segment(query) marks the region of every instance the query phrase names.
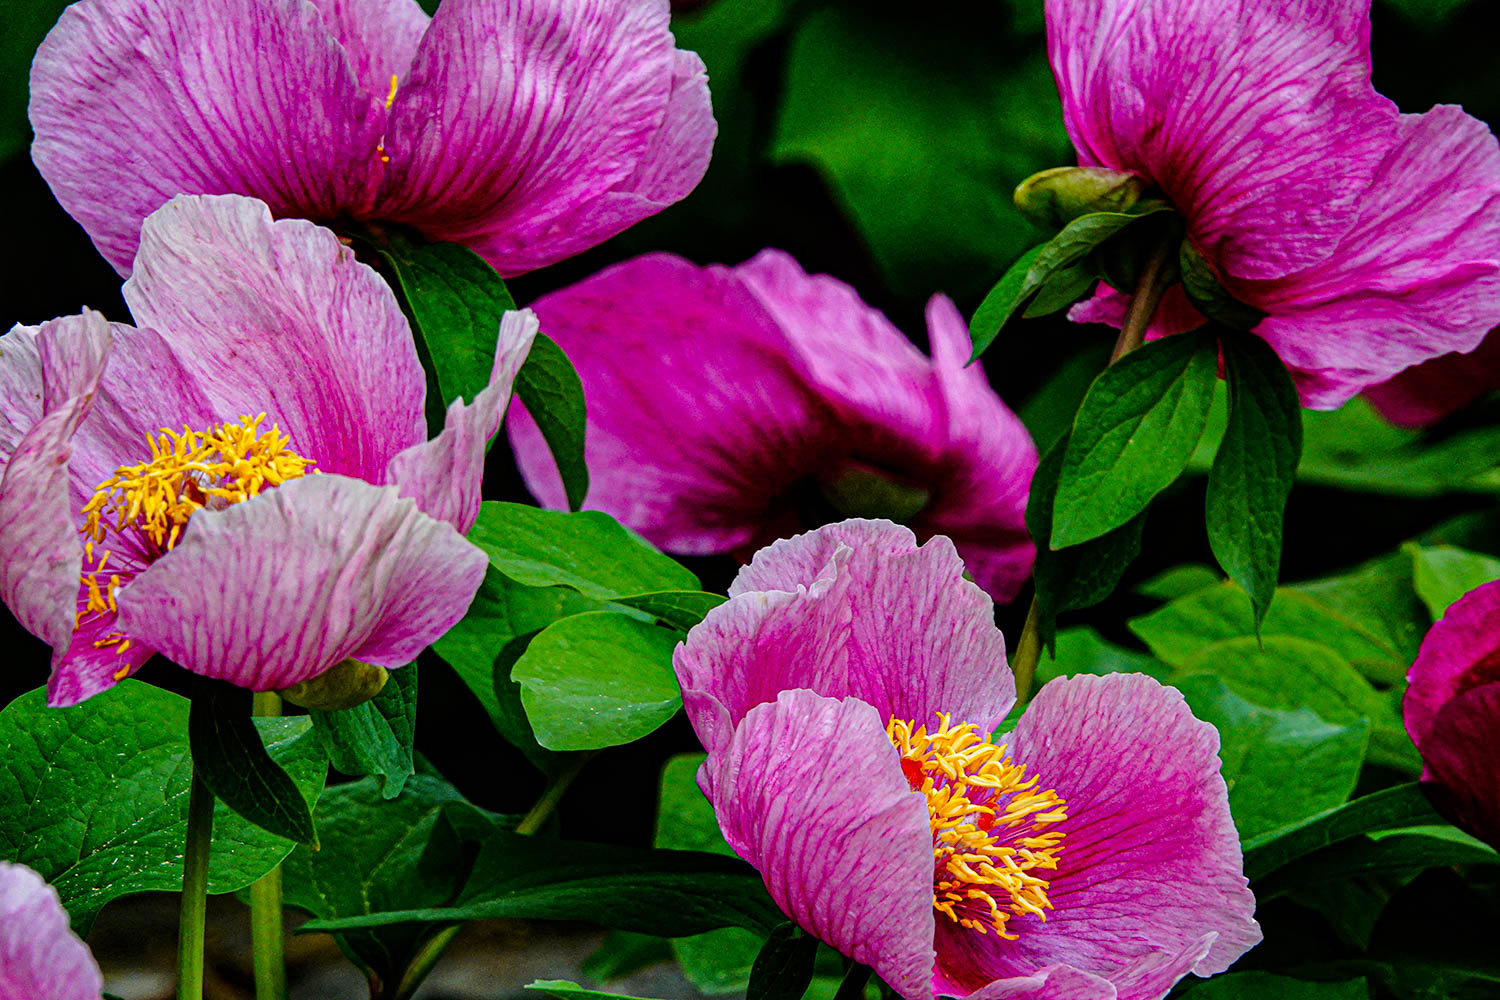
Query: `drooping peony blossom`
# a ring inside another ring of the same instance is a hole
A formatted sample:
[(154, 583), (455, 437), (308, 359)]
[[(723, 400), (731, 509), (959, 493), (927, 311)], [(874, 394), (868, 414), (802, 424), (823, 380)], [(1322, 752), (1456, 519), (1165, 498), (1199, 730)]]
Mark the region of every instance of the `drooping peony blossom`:
[(1455, 602), (1429, 631), (1408, 674), (1408, 688), (1402, 704), (1405, 726), (1424, 761), (1422, 781), (1437, 809), (1452, 822), (1500, 850), (1500, 580), (1480, 586)]
[(1220, 771), (1215, 729), (1193, 718), (1179, 693), (1143, 675), (1084, 676), (1046, 684), (1002, 745), (989, 738), (1014, 703), (1014, 687), (988, 597), (961, 576), (964, 567), (946, 537), (918, 546), (912, 532), (887, 521), (845, 521), (769, 546), (739, 573), (727, 603), (711, 612), (677, 649), (675, 663), (688, 716), (709, 754), (698, 776), (730, 846), (759, 870), (772, 897), (796, 924), (876, 972), (907, 1000), (940, 995), (991, 1000), (1156, 1000), (1187, 972), (1208, 975), (1225, 969), (1261, 938)]
[(68, 9), (38, 51), (31, 74), (32, 157), (62, 204), (122, 275), (129, 273), (142, 220), (174, 194), (245, 194), (264, 200), (277, 217), (392, 222), (413, 226), (430, 239), (467, 243), (505, 276), (528, 271), (588, 249), (690, 193), (706, 170), (715, 132), (703, 63), (692, 53), (677, 50), (668, 26), (669, 0), (446, 0), (432, 19), (412, 0), (82, 0)]
[(1397, 425), (1409, 428), (1420, 428), (1430, 426), (1500, 387), (1500, 332), (1492, 331), (1475, 350), (1469, 353), (1448, 354), (1405, 370), (1389, 381), (1370, 388), (1364, 394), (1383, 416)]
[[(1472, 351), (1500, 318), (1500, 147), (1486, 126), (1452, 105), (1405, 116), (1371, 87), (1368, 0), (1047, 0), (1049, 50), (1067, 125), (1082, 164), (1138, 173), (1161, 192), (1186, 218), (1188, 236), (1234, 295), (1268, 314), (1256, 328), (1291, 369), (1306, 407), (1331, 408), (1408, 367), (1452, 351)], [(1153, 336), (1181, 332), (1204, 322), (1178, 285), (1168, 292), (1152, 328)], [(1122, 324), (1126, 297), (1102, 285), (1098, 295), (1069, 314), (1076, 320)]]
[(426, 440), (423, 374), (406, 320), (389, 288), (328, 231), (303, 220), (273, 221), (265, 204), (239, 196), (177, 197), (146, 220), (134, 273), (123, 291), (139, 327), (111, 324), (93, 312), (14, 329), (0, 339), (0, 595), (24, 627), (53, 646), (49, 704), (71, 705), (114, 685), (159, 651), (194, 672), (258, 690), (287, 688), (351, 657), (384, 667), (402, 666), (462, 617), (482, 580), (486, 559), (463, 535), (477, 518), (485, 442), (496, 430), (537, 325), (529, 313), (508, 313), (500, 330), (491, 383), (467, 405), (455, 400), (439, 437)]
[(101, 972), (86, 944), (72, 930), (56, 891), (27, 866), (0, 861), (0, 1000), (100, 1000), (104, 986)]
[[(742, 265), (702, 267), (663, 253), (627, 261), (533, 303), (548, 333), (563, 346), (579, 371), (588, 401), (587, 459), (591, 477), (590, 506), (606, 511), (669, 551), (692, 555), (747, 551), (817, 524), (851, 515), (894, 517), (924, 536), (951, 535), (980, 584), (1000, 601), (1012, 599), (1030, 573), (1034, 551), (1024, 527), (1024, 510), (1038, 454), (1025, 428), (990, 388), (979, 365), (964, 367), (971, 345), (964, 322), (949, 299), (936, 295), (927, 307), (931, 360), (846, 285), (828, 276), (809, 276), (785, 253), (768, 249)], [(518, 403), (508, 425), (525, 482), (544, 505), (562, 507), (565, 498), (552, 458), (534, 423)]]

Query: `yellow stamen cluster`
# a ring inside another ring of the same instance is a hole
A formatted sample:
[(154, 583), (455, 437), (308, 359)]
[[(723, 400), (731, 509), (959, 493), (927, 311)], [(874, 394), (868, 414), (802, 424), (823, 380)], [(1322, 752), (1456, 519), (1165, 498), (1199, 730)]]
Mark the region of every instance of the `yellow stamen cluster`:
[[(215, 426), (202, 432), (186, 428), (179, 433), (167, 428), (146, 437), (152, 460), (133, 466), (122, 466), (96, 488), (95, 494), (82, 509), (85, 555), (83, 576), (84, 606), (76, 618), (79, 625), (88, 617), (116, 611), (115, 593), (120, 585), (120, 575), (112, 573), (102, 582), (112, 552), (106, 549), (95, 558), (95, 546), (104, 543), (108, 533), (136, 532), (148, 551), (156, 554), (173, 549), (193, 513), (206, 507), (222, 507), (257, 496), (264, 489), (304, 476), (315, 463), (289, 450), (289, 438), (276, 427), (260, 431), (265, 414)], [(123, 654), (130, 646), (130, 640), (116, 633), (94, 642), (95, 647), (115, 646)]]
[(1048, 828), (1066, 819), (1065, 803), (1054, 790), (1036, 791), (1040, 776), (1025, 777), (1025, 767), (1010, 762), (1006, 746), (993, 744), (971, 724), (951, 725), (949, 716), (940, 714), (935, 731), (893, 717), (887, 732), (902, 758), (902, 767), (912, 788), (921, 791), (927, 800), (934, 845), (934, 909), (965, 928), (985, 933), (992, 928), (1001, 938), (1016, 939), (1008, 927), (1011, 916), (1032, 914), (1046, 920), (1048, 881), (1034, 872), (1056, 869), (1064, 831)]

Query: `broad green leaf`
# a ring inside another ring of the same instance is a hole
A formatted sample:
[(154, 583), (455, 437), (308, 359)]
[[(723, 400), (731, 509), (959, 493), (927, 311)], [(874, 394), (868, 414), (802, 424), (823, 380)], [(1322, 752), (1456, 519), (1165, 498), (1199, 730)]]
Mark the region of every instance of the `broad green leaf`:
[(1221, 742), (1222, 773), (1229, 788), (1230, 807), (1242, 841), (1343, 804), (1353, 790), (1365, 756), (1370, 727), (1363, 718), (1344, 725), (1326, 723), (1308, 708), (1270, 709), (1255, 705), (1236, 694), (1220, 678), (1201, 675), (1182, 678), (1177, 682), (1196, 718), (1216, 726)]
[(1419, 826), (1444, 824), (1416, 783), (1409, 783), (1380, 791), (1283, 827), (1253, 837), (1244, 843), (1245, 874), (1254, 882), (1303, 857), (1328, 846), (1363, 834)]
[(418, 687), (417, 665), (413, 663), (392, 671), (383, 689), (372, 699), (353, 708), (335, 711), (309, 710), (309, 716), (333, 767), (344, 774), (357, 777), (367, 775), (378, 776), (384, 795), (391, 799), (399, 795), (407, 779), (414, 773), (413, 756)]
[(469, 538), (489, 555), (491, 566), (518, 582), (533, 587), (553, 585), (570, 586), (584, 595), (605, 600), (657, 591), (698, 591), (701, 585), (693, 574), (602, 512), (563, 513), (513, 503), (485, 502)]
[(673, 960), (674, 956), (671, 946), (671, 939), (625, 931), (611, 931), (598, 946), (581, 964), (581, 972), (590, 979), (606, 983), (626, 977), (650, 966)]
[(194, 769), (216, 798), (245, 819), (271, 833), (303, 844), (319, 844), (311, 810), (298, 787), (284, 769), (269, 756), (258, 728), (252, 720), (250, 691), (195, 677), (188, 723), (188, 735)]
[(805, 932), (793, 922), (786, 922), (773, 929), (753, 963), (746, 991), (746, 1000), (801, 1000), (813, 978), (814, 962), (818, 948), (818, 940)]
[(1412, 555), (1414, 572), (1413, 581), (1416, 591), (1434, 620), (1441, 618), (1453, 602), (1475, 588), (1500, 578), (1500, 561), (1492, 557), (1450, 546), (1423, 546), (1412, 544), (1404, 548)]
[(1228, 423), (1209, 475), (1206, 502), (1206, 524), (1210, 548), (1228, 576), (1245, 588), (1254, 607), (1257, 629), (1265, 616), (1276, 588), (1281, 558), (1283, 515), (1294, 479), (1302, 442), (1301, 410), (1297, 392), (1284, 364), (1266, 342), (1253, 335), (1226, 332), (1220, 339), (1229, 393)]
[(1184, 564), (1165, 571), (1135, 587), (1136, 593), (1163, 601), (1172, 601), (1199, 590), (1214, 586), (1222, 582), (1220, 575), (1208, 566), (1199, 564)]
[(563, 350), (543, 332), (539, 332), (514, 384), (514, 392), (534, 421), (547, 444), (559, 473), (570, 509), (576, 511), (581, 508), (589, 489), (589, 476), (585, 458), (586, 405), (582, 385), (575, 369)]
[(1043, 655), (1038, 665), (1036, 679), (1038, 686), (1056, 677), (1089, 674), (1099, 675), (1117, 672), (1131, 672), (1144, 673), (1161, 680), (1170, 672), (1150, 656), (1109, 642), (1091, 627), (1081, 626), (1059, 631), (1056, 636), (1055, 649), (1052, 655)]
[(521, 700), (539, 744), (551, 750), (588, 750), (624, 744), (649, 734), (670, 719), (682, 703), (672, 664), (672, 652), (682, 634), (614, 612), (602, 611), (567, 617), (543, 629), (529, 644), (514, 665), (510, 676), (521, 685)]
[(1420, 827), (1407, 830), (1388, 831), (1349, 839), (1309, 854), (1256, 884), (1257, 899), (1268, 899), (1278, 894), (1357, 876), (1406, 872), (1425, 868), (1464, 865), (1500, 865), (1500, 854), (1485, 844), (1451, 827)]
[(1363, 397), (1357, 397), (1335, 412), (1304, 412), (1304, 447), (1298, 470), (1298, 481), (1398, 496), (1429, 497), (1461, 492), (1496, 494), (1500, 489), (1500, 426), (1487, 426), (1462, 431), (1434, 439), (1419, 432), (1398, 428), (1386, 422)]
[(1217, 347), (1211, 334), (1195, 333), (1163, 338), (1126, 355), (1098, 376), (1076, 415), (1061, 466), (1055, 496), (1049, 547), (1058, 550), (1093, 540), (1125, 524), (1145, 510), (1151, 499), (1179, 476), (1201, 437), (1217, 381)]
[(995, 341), (1003, 328), (1040, 289), (1042, 281), (1031, 277), (1032, 269), (1045, 247), (1044, 243), (1027, 250), (1007, 269), (982, 301), (972, 317), (969, 328), (972, 345), (971, 360), (976, 359)]
[(1363, 978), (1332, 982), (1302, 980), (1261, 972), (1241, 972), (1218, 976), (1193, 986), (1187, 995), (1192, 1000), (1366, 1000), (1369, 996), (1368, 986)]
[(1235, 298), (1223, 287), (1212, 267), (1190, 240), (1184, 239), (1180, 245), (1178, 264), (1182, 286), (1192, 304), (1206, 317), (1236, 331), (1248, 331), (1254, 329), (1267, 314)]
[[(8, 748), (0, 765), (0, 857), (31, 866), (56, 888), (77, 930), (84, 933), (101, 907), (115, 898), (146, 891), (180, 891), (191, 772), (187, 733), (189, 702), (184, 698), (136, 680), (127, 680), (75, 707), (48, 709), (43, 689), (26, 693), (0, 711), (0, 745)], [(274, 868), (296, 846), (247, 822), (219, 802), (216, 807), (208, 886), (211, 893), (237, 892)], [(291, 774), (306, 802), (316, 802), (326, 774), (326, 760), (306, 718), (257, 720), (272, 757)]]
[(667, 625), (685, 632), (701, 622), (708, 612), (725, 602), (726, 598), (721, 595), (700, 591), (660, 591), (656, 592), (618, 597), (613, 603), (636, 609), (650, 615)]
[(574, 982), (562, 980), (537, 980), (523, 988), (553, 996), (563, 1000), (641, 1000), (641, 998), (588, 989)]
[(1398, 652), (1399, 669), (1385, 679), (1394, 684), (1404, 680), (1405, 669), (1414, 659), (1427, 626), (1426, 618), (1412, 582), (1411, 562), (1408, 554), (1397, 552), (1370, 561), (1347, 573), (1298, 584), (1289, 589), (1314, 599), (1321, 606), (1332, 609)]

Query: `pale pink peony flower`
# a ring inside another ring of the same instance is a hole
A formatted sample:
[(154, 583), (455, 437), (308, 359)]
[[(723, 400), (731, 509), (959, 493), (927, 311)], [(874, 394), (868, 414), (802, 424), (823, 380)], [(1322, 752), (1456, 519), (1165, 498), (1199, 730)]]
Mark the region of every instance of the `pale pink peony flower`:
[(71, 705), (114, 685), (159, 651), (189, 670), (257, 690), (287, 688), (351, 657), (388, 668), (404, 665), (463, 616), (484, 575), (486, 559), (463, 535), (476, 520), (486, 440), (495, 433), (537, 326), (530, 313), (508, 313), (500, 329), (491, 383), (468, 404), (453, 402), (442, 434), (427, 441), (424, 417), (425, 380), (406, 320), (388, 286), (329, 231), (304, 220), (273, 221), (264, 203), (237, 196), (183, 196), (149, 216), (125, 295), (139, 328), (111, 323), (91, 312), (12, 330), (0, 340), (0, 595), (24, 627), (53, 646), (49, 704)]
[[(1500, 149), (1487, 127), (1455, 106), (1440, 106), (1422, 115), (1402, 115), (1370, 85), (1368, 0), (1047, 0), (1049, 51), (1070, 133), (1082, 164), (1135, 172), (1157, 187), (1186, 218), (1188, 236), (1233, 295), (1269, 314), (1256, 328), (1291, 369), (1305, 406), (1329, 409), (1410, 366), (1452, 352), (1473, 350), (1500, 319)], [(1151, 334), (1177, 333), (1204, 322), (1178, 285), (1168, 292)], [(1074, 307), (1072, 319), (1121, 325), (1126, 297), (1103, 285), (1094, 300)]]
[(67, 915), (55, 890), (26, 866), (0, 861), (0, 1000), (99, 1000), (104, 986), (101, 972), (86, 944), (70, 929)]
[[(665, 253), (636, 258), (538, 300), (532, 308), (577, 366), (588, 399), (586, 453), (592, 483), (588, 506), (606, 511), (670, 552), (694, 555), (751, 551), (778, 537), (852, 514), (897, 516), (924, 537), (941, 533), (953, 538), (975, 577), (997, 600), (1011, 600), (1029, 575), (1034, 553), (1023, 517), (1037, 454), (1028, 432), (990, 387), (979, 365), (965, 367), (970, 348), (967, 327), (949, 299), (936, 295), (927, 306), (930, 360), (848, 286), (830, 277), (808, 275), (786, 254), (768, 249), (740, 266), (703, 268)], [(562, 507), (566, 501), (551, 455), (534, 424), (518, 403), (508, 425), (525, 482), (544, 505)]]
[(689, 194), (706, 171), (715, 132), (704, 67), (697, 55), (674, 48), (667, 0), (446, 0), (431, 19), (412, 0), (83, 0), (67, 10), (39, 50), (30, 75), (33, 158), (60, 201), (122, 275), (130, 271), (142, 219), (175, 194), (245, 194), (264, 200), (277, 217), (394, 222), (413, 226), (429, 239), (467, 243), (507, 277), (582, 252)]
[(676, 651), (675, 664), (689, 718), (709, 754), (698, 776), (730, 846), (759, 870), (773, 899), (800, 927), (876, 972), (907, 1000), (944, 996), (992, 1000), (1157, 1000), (1188, 972), (1207, 975), (1223, 970), (1261, 939), (1219, 765), (1217, 732), (1191, 715), (1180, 694), (1143, 675), (1082, 676), (1046, 684), (1000, 747), (987, 741), (1014, 703), (1014, 686), (988, 597), (962, 577), (963, 565), (946, 537), (918, 546), (911, 531), (884, 521), (845, 521), (773, 545), (757, 554), (730, 588), (730, 601), (711, 612)]

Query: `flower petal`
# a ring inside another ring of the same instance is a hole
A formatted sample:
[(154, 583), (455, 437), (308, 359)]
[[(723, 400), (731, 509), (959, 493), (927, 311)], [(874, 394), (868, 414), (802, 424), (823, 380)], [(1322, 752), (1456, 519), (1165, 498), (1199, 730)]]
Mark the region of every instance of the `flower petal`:
[(26, 408), (39, 413), (35, 423), (25, 430), (4, 462), (0, 491), (0, 596), (25, 628), (60, 651), (68, 647), (73, 630), (82, 558), (75, 511), (70, 508), (69, 473), (72, 439), (89, 412), (110, 351), (111, 327), (99, 313), (90, 312), (51, 321), (35, 329), (18, 327), (0, 339), (0, 364), (7, 389), (39, 373), (41, 377)]
[(540, 324), (531, 310), (507, 311), (501, 321), (490, 382), (468, 405), (458, 398), (449, 406), (445, 428), (436, 438), (410, 447), (391, 458), (386, 480), (399, 486), (403, 496), (412, 497), (426, 514), (451, 524), (465, 535), (477, 519), (481, 502), (480, 490), (488, 441), (494, 436), (511, 397), (513, 383), (530, 350)]
[(408, 324), (388, 286), (329, 231), (300, 219), (273, 221), (265, 204), (242, 196), (176, 198), (146, 221), (135, 273), (123, 291), (137, 322), (157, 329), (225, 421), (264, 412), (290, 436), (293, 450), (316, 461), (319, 469), (381, 483), (392, 455), (427, 438), (423, 413), (425, 381)]
[(71, 930), (67, 915), (55, 890), (33, 871), (25, 866), (0, 861), (0, 1000), (98, 1000), (103, 990), (103, 976), (87, 945)]
[[(813, 475), (824, 453), (829, 424), (798, 371), (783, 333), (730, 269), (698, 267), (676, 256), (657, 254), (626, 261), (534, 303), (544, 329), (560, 344), (579, 372), (587, 400), (586, 457), (591, 479), (588, 507), (605, 511), (670, 551), (691, 554), (721, 553), (755, 541), (786, 504), (786, 493), (798, 479)], [(564, 493), (550, 454), (529, 414), (516, 402), (507, 424), (521, 472), (530, 490), (548, 507), (565, 508)]]
[(326, 28), (343, 48), (361, 94), (379, 96), (383, 101), (389, 98), (393, 75), (398, 81), (405, 77), (430, 18), (415, 0), (310, 0), (320, 11)]
[(1361, 198), (1394, 137), (1395, 108), (1370, 87), (1368, 0), (1275, 0), (1256, 4), (1221, 0), (1047, 0), (1049, 55), (1059, 84), (1066, 125), (1083, 163), (1137, 172), (1158, 184), (1187, 218), (1192, 239), (1229, 274), (1250, 278), (1275, 278), (1329, 257), (1355, 220)]
[(1500, 387), (1500, 337), (1493, 330), (1473, 352), (1448, 354), (1406, 369), (1387, 382), (1366, 389), (1364, 395), (1386, 419), (1400, 426), (1411, 428), (1428, 427)]
[(1407, 675), (1408, 684), (1402, 707), (1405, 726), (1415, 745), (1425, 753), (1427, 740), (1444, 705), (1456, 696), (1479, 686), (1500, 681), (1500, 580), (1473, 589), (1451, 605), (1425, 636), (1415, 660)]
[(729, 587), (730, 601), (710, 612), (677, 649), (674, 661), (688, 715), (705, 746), (713, 753), (745, 714), (784, 690), (805, 688), (830, 698), (856, 697), (874, 706), (884, 721), (894, 717), (926, 723), (944, 711), (987, 732), (999, 724), (1014, 701), (1014, 683), (1005, 659), (1004, 638), (994, 625), (992, 602), (982, 590), (962, 577), (963, 565), (949, 540), (938, 536), (919, 548), (911, 530), (885, 521), (852, 520), (830, 525), (762, 549)]
[(1438, 811), (1458, 826), (1494, 846), (1500, 845), (1500, 683), (1487, 683), (1462, 692), (1443, 705), (1426, 736), (1422, 752), (1424, 763), (1423, 784)]
[[(504, 275), (512, 275), (564, 258), (628, 225), (609, 210), (601, 220), (602, 230), (568, 231), (587, 222), (587, 206), (614, 190), (636, 191), (631, 179), (644, 169), (651, 179), (657, 158), (674, 159), (704, 126), (684, 127), (682, 118), (706, 116), (708, 108), (692, 98), (693, 84), (683, 83), (670, 116), (679, 67), (664, 0), (448, 0), (435, 15), (396, 98), (384, 144), (391, 159), (377, 214), (419, 227), (431, 238), (471, 243)], [(701, 153), (686, 158), (707, 166)]]
[(386, 86), (366, 92), (315, 6), (298, 0), (83, 0), (67, 9), (40, 48), (32, 67), (30, 117), (35, 134), (32, 157), (59, 200), (121, 274), (129, 274), (143, 220), (175, 194), (241, 193), (264, 199), (277, 214), (332, 220), (370, 201), (381, 165), (375, 151), (384, 127)]
[(349, 656), (386, 667), (403, 666), (462, 617), (483, 579), (486, 557), (447, 524), (423, 514), (412, 500), (399, 497), (395, 487), (378, 487), (342, 476), (314, 474), (225, 509), (195, 513), (181, 542), (118, 593), (121, 631), (157, 649), (187, 669), (256, 690), (280, 689), (314, 676)]
[(814, 936), (872, 969), (907, 1000), (928, 1000), (933, 959), (932, 841), (925, 801), (910, 790), (878, 712), (858, 699), (833, 700), (799, 689), (781, 692), (774, 702), (758, 706), (745, 716), (723, 753), (709, 757), (699, 774), (728, 844), (761, 872), (770, 895), (791, 919)]
[(939, 933), (939, 970), (953, 984), (974, 989), (991, 979), (1025, 975), (1059, 962), (1110, 979), (1127, 999), (1162, 997), (1188, 969), (1204, 976), (1221, 971), (1261, 939), (1218, 759), (1218, 738), (1214, 728), (1193, 718), (1179, 693), (1141, 674), (1116, 674), (1053, 680), (1040, 691), (1013, 733), (1013, 757), (1065, 799), (1067, 810), (1059, 866), (1047, 891), (1053, 906), (1045, 922), (1026, 917), (1013, 925), (1019, 940)]

